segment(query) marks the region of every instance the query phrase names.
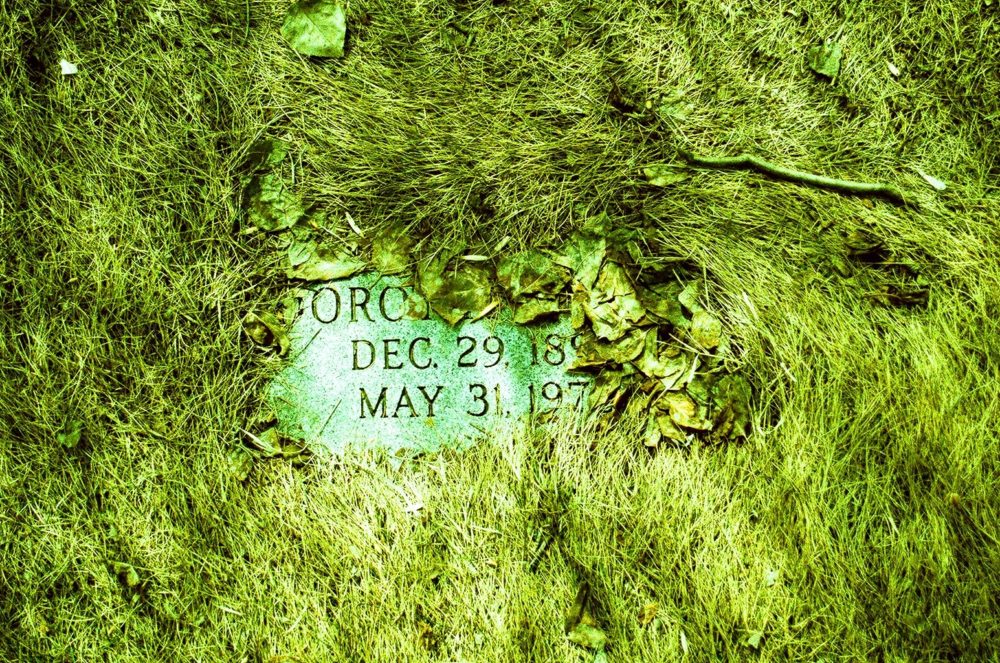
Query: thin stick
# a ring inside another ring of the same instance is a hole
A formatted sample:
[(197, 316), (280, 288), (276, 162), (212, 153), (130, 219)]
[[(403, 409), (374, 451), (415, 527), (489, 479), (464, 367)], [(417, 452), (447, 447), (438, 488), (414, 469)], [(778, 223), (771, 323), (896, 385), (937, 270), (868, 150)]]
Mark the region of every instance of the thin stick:
[(781, 179), (852, 194), (880, 196), (900, 205), (909, 204), (897, 188), (886, 184), (862, 182), (838, 179), (779, 166), (758, 157), (744, 153), (733, 157), (708, 157), (695, 155), (685, 150), (679, 150), (680, 155), (692, 166), (718, 169), (741, 168), (750, 168)]

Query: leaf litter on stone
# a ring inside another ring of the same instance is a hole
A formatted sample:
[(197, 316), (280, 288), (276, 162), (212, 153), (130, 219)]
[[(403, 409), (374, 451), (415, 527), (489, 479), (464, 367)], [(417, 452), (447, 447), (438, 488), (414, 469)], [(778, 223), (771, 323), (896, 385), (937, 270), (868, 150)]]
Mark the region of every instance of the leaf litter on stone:
[(411, 252), (415, 243), (414, 238), (405, 225), (399, 222), (394, 222), (384, 227), (372, 240), (372, 263), (376, 270), (385, 275), (397, 274), (406, 270), (411, 261)]
[(280, 32), (294, 50), (305, 55), (320, 57), (343, 57), (346, 32), (346, 14), (344, 8), (340, 3), (329, 0), (300, 0), (289, 8)]
[(489, 270), (475, 263), (461, 262), (454, 267), (448, 267), (451, 258), (462, 253), (464, 246), (453, 253), (441, 254), (426, 259), (418, 266), (417, 277), (417, 286), (433, 310), (451, 325), (455, 325), (470, 313), (476, 315), (491, 304), (490, 291), (491, 274)]
[(289, 268), (286, 273), (288, 278), (306, 281), (328, 281), (348, 278), (367, 269), (369, 265), (359, 258), (343, 251), (336, 251), (325, 246), (318, 246), (304, 261)]
[(515, 300), (528, 295), (554, 294), (560, 291), (570, 280), (569, 272), (561, 268), (547, 255), (540, 251), (532, 250), (506, 257), (501, 260), (497, 270), (497, 279), (502, 286), (507, 289)]
[(455, 325), (469, 313), (476, 314), (485, 309), (490, 303), (490, 275), (487, 270), (477, 267), (468, 266), (445, 275), (443, 286), (429, 301), (433, 309), (450, 324)]
[(563, 309), (558, 300), (554, 298), (531, 297), (520, 303), (515, 303), (514, 322), (518, 324), (529, 324), (543, 318), (558, 315)]

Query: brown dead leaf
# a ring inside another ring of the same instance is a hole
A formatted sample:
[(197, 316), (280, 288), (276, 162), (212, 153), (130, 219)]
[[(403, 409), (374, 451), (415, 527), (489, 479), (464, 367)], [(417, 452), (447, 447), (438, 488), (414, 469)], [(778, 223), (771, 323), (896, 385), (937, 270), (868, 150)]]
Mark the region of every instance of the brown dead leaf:
[(647, 626), (651, 623), (656, 616), (658, 611), (658, 603), (654, 602), (651, 602), (646, 604), (640, 609), (638, 617), (640, 625)]

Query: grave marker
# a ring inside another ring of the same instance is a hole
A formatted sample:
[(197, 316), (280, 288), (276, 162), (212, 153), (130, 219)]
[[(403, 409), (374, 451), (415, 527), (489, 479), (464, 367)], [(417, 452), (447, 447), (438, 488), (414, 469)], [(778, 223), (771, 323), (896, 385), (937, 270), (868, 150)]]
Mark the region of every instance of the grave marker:
[(317, 284), (304, 291), (299, 317), (292, 326), (289, 360), (270, 387), (269, 398), (277, 414), (281, 433), (338, 452), (350, 447), (419, 450), (433, 450), (444, 446), (461, 447), (486, 434), (506, 432), (523, 425), (531, 414), (586, 407), (591, 381), (588, 374), (567, 371), (576, 356), (577, 337), (566, 315), (546, 324), (521, 325), (513, 323), (508, 309), (486, 318), (451, 326), (431, 310), (406, 279), (367, 273), (347, 280)]

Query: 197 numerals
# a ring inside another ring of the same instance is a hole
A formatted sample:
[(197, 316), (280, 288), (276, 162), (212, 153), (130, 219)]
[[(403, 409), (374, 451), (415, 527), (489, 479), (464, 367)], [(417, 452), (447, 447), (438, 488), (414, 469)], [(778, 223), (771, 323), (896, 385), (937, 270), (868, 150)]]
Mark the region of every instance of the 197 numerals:
[(570, 405), (575, 409), (581, 408), (588, 384), (588, 381), (572, 381), (565, 387), (556, 382), (546, 382), (540, 388), (533, 384), (529, 384), (529, 410), (531, 414), (542, 411), (551, 411), (564, 405)]

